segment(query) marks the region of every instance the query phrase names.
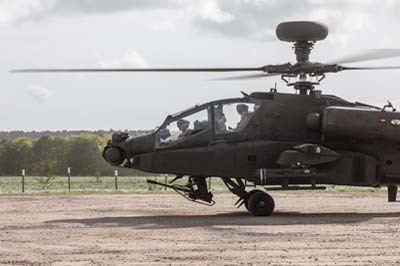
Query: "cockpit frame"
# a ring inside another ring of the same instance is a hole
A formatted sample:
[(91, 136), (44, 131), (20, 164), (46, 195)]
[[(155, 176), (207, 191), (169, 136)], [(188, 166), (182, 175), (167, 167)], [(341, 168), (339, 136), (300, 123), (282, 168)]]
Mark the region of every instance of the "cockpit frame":
[[(155, 149), (162, 149), (171, 147), (175, 148), (179, 147), (192, 146), (197, 144), (201, 146), (209, 143), (218, 139), (216, 130), (215, 115), (215, 107), (219, 105), (224, 106), (230, 104), (240, 103), (247, 104), (253, 104), (257, 103), (260, 104), (260, 100), (250, 97), (246, 97), (225, 99), (221, 100), (213, 101), (191, 107), (187, 109), (177, 113), (169, 115), (167, 117), (161, 125), (155, 132), (155, 137), (159, 134), (161, 130), (163, 130), (172, 123), (196, 113), (207, 110), (208, 116), (208, 124), (209, 126), (207, 130), (208, 136), (203, 130), (181, 140), (178, 140), (171, 143), (170, 144), (160, 145), (159, 141), (155, 140)], [(239, 130), (235, 131), (228, 131), (222, 135), (239, 133), (245, 129), (247, 125)], [(207, 142), (204, 136), (202, 137), (202, 141), (199, 140), (198, 142), (194, 141), (194, 140), (198, 135), (207, 135)], [(198, 133), (203, 132), (203, 134)]]

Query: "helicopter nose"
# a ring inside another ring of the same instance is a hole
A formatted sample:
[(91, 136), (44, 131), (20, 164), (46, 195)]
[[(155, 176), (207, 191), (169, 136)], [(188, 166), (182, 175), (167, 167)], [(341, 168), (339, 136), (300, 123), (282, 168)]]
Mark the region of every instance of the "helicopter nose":
[(103, 151), (103, 158), (108, 162), (113, 165), (117, 166), (121, 165), (124, 161), (126, 157), (124, 149), (125, 149), (126, 140), (129, 138), (128, 134), (126, 133), (117, 132), (112, 135), (112, 139), (108, 142)]
[(124, 157), (123, 152), (120, 148), (111, 146), (106, 146), (104, 150), (103, 155), (104, 159), (111, 164), (117, 166), (122, 164), (124, 160)]
[(133, 156), (139, 155), (145, 153), (152, 152), (154, 149), (154, 133), (144, 135), (135, 137), (131, 137), (126, 133), (117, 132), (112, 135), (112, 139), (108, 142), (103, 151), (103, 158), (109, 163), (115, 166), (119, 166), (130, 165)]

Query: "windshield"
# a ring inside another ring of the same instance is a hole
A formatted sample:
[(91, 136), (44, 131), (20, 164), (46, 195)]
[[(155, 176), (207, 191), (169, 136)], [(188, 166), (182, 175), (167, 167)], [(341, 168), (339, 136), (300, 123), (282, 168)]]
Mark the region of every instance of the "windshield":
[(156, 140), (157, 146), (162, 146), (172, 144), (176, 142), (181, 141), (187, 138), (205, 130), (210, 128), (209, 121), (208, 109), (203, 109), (193, 113), (176, 119), (162, 126), (156, 134)]
[(238, 103), (224, 103), (218, 104), (214, 106), (215, 120), (215, 130), (217, 134), (239, 131), (245, 128), (247, 124), (253, 116), (254, 113), (259, 106), (254, 103), (244, 103), (240, 102)]

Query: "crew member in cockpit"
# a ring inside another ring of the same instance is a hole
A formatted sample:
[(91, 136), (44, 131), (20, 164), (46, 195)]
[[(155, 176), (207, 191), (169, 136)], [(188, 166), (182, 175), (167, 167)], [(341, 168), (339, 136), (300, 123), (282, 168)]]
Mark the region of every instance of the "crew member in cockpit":
[(184, 119), (179, 119), (177, 122), (177, 126), (178, 128), (181, 132), (178, 137), (178, 139), (180, 139), (191, 135), (192, 131), (189, 127), (190, 123), (190, 122)]
[(237, 111), (240, 116), (240, 120), (237, 124), (237, 126), (235, 130), (241, 130), (245, 126), (252, 116), (252, 112), (249, 112), (249, 107), (245, 104), (238, 104), (236, 108)]
[(226, 121), (227, 121), (221, 105), (219, 105), (215, 110), (215, 124), (216, 132), (219, 133), (226, 132), (227, 130), (226, 125)]

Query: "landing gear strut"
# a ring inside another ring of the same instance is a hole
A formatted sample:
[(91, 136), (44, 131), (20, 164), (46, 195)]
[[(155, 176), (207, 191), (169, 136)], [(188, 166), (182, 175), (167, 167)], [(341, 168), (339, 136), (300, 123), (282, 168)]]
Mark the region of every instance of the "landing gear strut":
[(388, 201), (390, 202), (394, 202), (396, 201), (397, 193), (398, 188), (397, 185), (388, 185), (387, 190), (388, 188)]
[(202, 204), (211, 206), (215, 204), (213, 200), (213, 194), (208, 191), (207, 185), (205, 177), (201, 177), (189, 176), (186, 184), (184, 185), (176, 184), (172, 184), (177, 180), (182, 178), (184, 176), (177, 176), (168, 184), (161, 183), (153, 180), (147, 180), (148, 183), (166, 187), (170, 188), (185, 198), (191, 201)]
[(226, 178), (222, 178), (229, 191), (238, 196), (239, 196), (239, 200), (234, 204), (239, 206), (238, 208), (244, 204), (246, 208), (249, 212), (255, 216), (268, 216), (272, 214), (275, 206), (274, 200), (270, 195), (265, 192), (261, 190), (255, 189), (249, 192), (246, 192), (244, 182), (239, 178), (232, 179)]

